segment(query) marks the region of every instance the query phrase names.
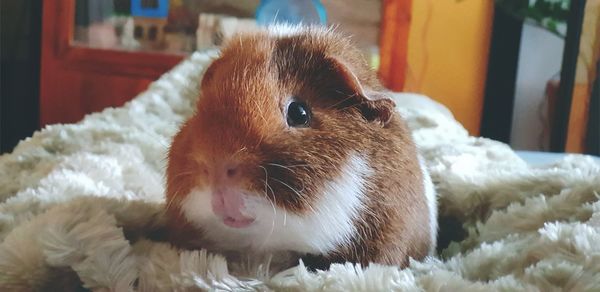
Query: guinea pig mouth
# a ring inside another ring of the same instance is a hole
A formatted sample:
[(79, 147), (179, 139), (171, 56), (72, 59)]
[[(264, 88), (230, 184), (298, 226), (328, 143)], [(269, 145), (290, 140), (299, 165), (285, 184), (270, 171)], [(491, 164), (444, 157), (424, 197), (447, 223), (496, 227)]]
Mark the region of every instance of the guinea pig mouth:
[(255, 219), (251, 218), (235, 218), (227, 216), (223, 218), (223, 223), (226, 225), (230, 227), (237, 228), (244, 228), (249, 226), (253, 223)]

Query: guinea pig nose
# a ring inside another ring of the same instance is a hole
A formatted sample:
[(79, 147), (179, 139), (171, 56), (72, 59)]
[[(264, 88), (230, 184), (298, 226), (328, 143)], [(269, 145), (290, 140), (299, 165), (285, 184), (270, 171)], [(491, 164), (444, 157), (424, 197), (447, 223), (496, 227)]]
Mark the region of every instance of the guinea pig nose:
[(214, 165), (209, 171), (212, 175), (214, 181), (212, 182), (218, 185), (225, 184), (229, 184), (239, 179), (242, 171), (239, 163), (235, 162), (231, 162), (223, 162), (219, 164)]
[(233, 178), (238, 174), (239, 170), (239, 165), (236, 163), (229, 163), (225, 165), (225, 174), (227, 178)]
[(237, 172), (237, 168), (233, 167), (229, 167), (226, 169), (226, 173), (229, 178), (230, 176), (230, 178), (235, 176)]

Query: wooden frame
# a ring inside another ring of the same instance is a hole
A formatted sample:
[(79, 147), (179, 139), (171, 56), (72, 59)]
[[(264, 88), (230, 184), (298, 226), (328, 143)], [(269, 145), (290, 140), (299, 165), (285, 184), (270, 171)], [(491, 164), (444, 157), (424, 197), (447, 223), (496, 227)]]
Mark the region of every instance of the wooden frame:
[[(112, 75), (117, 79), (121, 76), (116, 87), (124, 90), (124, 94), (132, 96), (111, 97), (115, 100), (107, 102), (107, 106), (116, 106), (133, 97), (149, 84), (181, 61), (187, 55), (183, 54), (178, 55), (155, 52), (132, 51), (91, 48), (77, 45), (73, 39), (75, 10), (75, 0), (47, 0), (43, 2), (41, 75), (40, 88), (40, 121), (41, 125), (58, 122), (75, 122), (89, 111), (100, 110), (99, 106), (93, 106), (85, 109), (85, 105), (99, 101), (83, 101), (66, 90), (66, 96), (61, 96), (61, 88), (65, 89), (66, 84), (56, 84), (67, 82), (77, 71), (79, 75), (100, 76), (108, 81)], [(110, 96), (110, 90), (95, 95), (91, 94), (88, 99), (93, 99), (103, 95)], [(81, 104), (80, 109), (69, 109), (64, 107), (71, 106), (73, 102)], [(62, 102), (67, 104), (56, 104)]]
[[(48, 24), (53, 17), (52, 12), (52, 5), (57, 12), (54, 31), (57, 31), (55, 47), (56, 58), (64, 60), (67, 66), (78, 69), (84, 69), (97, 70), (103, 73), (133, 75), (153, 78), (157, 78), (163, 73), (166, 67), (170, 68), (177, 64), (186, 56), (185, 54), (177, 55), (155, 52), (132, 51), (89, 48), (75, 45), (76, 43), (73, 39), (74, 25), (73, 21), (75, 14), (75, 0), (46, 0), (44, 3), (44, 24)], [(44, 38), (48, 35), (46, 32), (50, 29), (50, 26), (46, 26), (43, 33)]]
[(410, 27), (412, 0), (383, 0), (380, 39), (380, 63), (379, 74), (384, 86), (395, 91), (402, 91), (405, 83), (408, 52), (408, 42)]
[(586, 153), (599, 156), (600, 154), (600, 60), (598, 60), (596, 66), (596, 79), (594, 82), (590, 99), (588, 117), (589, 115), (586, 135)]
[(582, 26), (585, 10), (586, 0), (572, 0), (570, 6), (567, 27), (567, 31), (561, 69), (560, 83), (556, 105), (553, 120), (553, 126), (550, 138), (550, 150), (553, 152), (565, 152), (567, 146), (569, 130), (569, 121), (573, 103), (573, 92), (575, 85), (575, 77), (580, 44), (580, 39), (582, 30)]

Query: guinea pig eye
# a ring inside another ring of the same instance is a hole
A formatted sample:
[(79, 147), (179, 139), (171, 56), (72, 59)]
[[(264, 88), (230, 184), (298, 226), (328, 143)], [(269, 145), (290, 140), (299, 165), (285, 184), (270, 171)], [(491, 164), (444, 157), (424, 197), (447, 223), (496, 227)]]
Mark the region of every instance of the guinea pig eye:
[(299, 102), (294, 101), (289, 104), (287, 110), (287, 122), (289, 126), (294, 127), (308, 127), (311, 119), (311, 114), (306, 104)]

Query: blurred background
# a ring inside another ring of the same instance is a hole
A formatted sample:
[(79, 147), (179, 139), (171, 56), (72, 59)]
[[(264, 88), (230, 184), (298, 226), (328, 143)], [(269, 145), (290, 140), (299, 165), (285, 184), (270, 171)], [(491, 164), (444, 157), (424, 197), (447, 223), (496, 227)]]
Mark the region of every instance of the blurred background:
[(64, 0), (1, 0), (1, 62), (0, 142), (2, 152), (11, 151), (17, 142), (48, 124), (77, 122), (86, 114), (121, 105), (146, 89), (148, 85), (193, 52), (218, 48), (226, 38), (238, 31), (275, 22), (309, 23), (337, 26), (339, 30), (351, 36), (387, 87), (393, 90), (425, 94), (447, 106), (470, 133), (503, 141), (520, 150), (565, 152), (599, 153), (598, 63), (600, 52), (600, 0), (341, 0)]

